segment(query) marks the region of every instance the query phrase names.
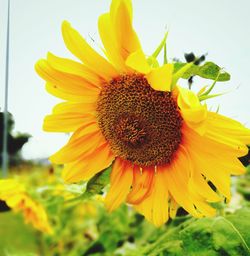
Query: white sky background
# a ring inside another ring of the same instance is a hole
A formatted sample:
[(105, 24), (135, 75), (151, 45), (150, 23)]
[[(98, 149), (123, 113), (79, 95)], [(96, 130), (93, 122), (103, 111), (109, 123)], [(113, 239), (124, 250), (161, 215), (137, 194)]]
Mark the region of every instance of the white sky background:
[[(212, 0), (208, 1), (194, 0), (134, 0), (134, 26), (139, 36), (144, 49), (147, 54), (151, 54), (162, 38), (166, 27), (170, 29), (168, 40), (168, 54), (169, 58), (177, 57), (183, 60), (183, 53), (193, 51), (199, 55), (208, 52), (207, 60), (213, 61), (228, 71), (232, 77), (231, 82), (217, 83), (217, 88), (221, 91), (234, 89), (230, 94), (208, 101), (208, 106), (213, 105), (214, 111), (220, 104), (220, 113), (227, 115), (240, 121), (250, 127), (250, 4), (250, 0)], [(42, 124), (44, 116), (50, 113), (51, 109), (59, 100), (48, 94), (44, 88), (44, 81), (34, 72), (34, 65), (37, 60), (46, 56), (47, 50), (57, 55), (73, 58), (64, 45), (61, 35), (61, 22), (66, 19), (91, 43), (90, 36), (95, 40), (94, 46), (98, 48), (101, 44), (98, 36), (97, 21), (99, 15), (107, 11), (109, 6), (110, 0), (11, 0), (11, 20), (9, 102), (9, 110), (14, 116), (16, 124), (15, 131), (26, 132), (33, 136), (29, 143), (23, 148), (23, 154), (25, 158), (47, 157), (61, 147), (68, 139), (66, 135), (57, 133), (47, 133), (42, 131)], [(0, 107), (4, 106), (4, 73), (7, 0), (0, 0), (0, 84), (1, 88)], [(198, 89), (204, 85), (212, 83), (208, 80), (200, 80), (196, 85)]]

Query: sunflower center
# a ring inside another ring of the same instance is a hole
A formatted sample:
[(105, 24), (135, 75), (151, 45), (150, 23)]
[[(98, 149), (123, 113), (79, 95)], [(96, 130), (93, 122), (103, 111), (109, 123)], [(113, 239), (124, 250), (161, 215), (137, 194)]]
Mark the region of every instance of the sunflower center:
[(117, 133), (117, 138), (118, 138), (125, 143), (134, 147), (142, 145), (146, 140), (147, 136), (147, 131), (146, 133), (145, 127), (139, 120), (137, 117), (130, 115), (132, 116), (121, 116), (115, 126), (115, 130)]
[(143, 75), (137, 74), (121, 75), (103, 86), (99, 96), (97, 105), (98, 119), (99, 126), (106, 140), (109, 141), (112, 151), (118, 156), (124, 159), (141, 166), (162, 165), (170, 162), (174, 154), (178, 148), (181, 141), (181, 133), (182, 119), (177, 105), (170, 92), (164, 92), (153, 90)]

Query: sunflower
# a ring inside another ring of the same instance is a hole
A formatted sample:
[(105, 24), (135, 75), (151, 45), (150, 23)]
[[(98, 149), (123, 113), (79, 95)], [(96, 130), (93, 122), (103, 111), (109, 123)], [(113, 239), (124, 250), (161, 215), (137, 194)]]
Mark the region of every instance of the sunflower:
[(30, 197), (26, 192), (26, 188), (15, 180), (11, 179), (4, 179), (0, 181), (0, 200), (5, 201), (6, 204), (16, 212), (21, 212), (23, 215), (26, 223), (30, 223), (37, 229), (45, 233), (52, 234), (53, 232), (51, 227), (48, 221), (47, 215), (43, 207), (38, 203), (34, 201)]
[[(173, 64), (169, 63), (159, 66), (156, 60), (147, 58), (143, 51), (139, 40), (132, 26), (132, 6), (130, 0), (113, 0), (109, 12), (99, 16), (98, 27), (106, 58), (95, 51), (68, 22), (64, 21), (62, 25), (62, 35), (67, 48), (81, 61), (77, 62), (48, 53), (47, 58), (38, 61), (35, 67), (37, 72), (46, 82), (46, 88), (49, 93), (66, 101), (55, 106), (51, 115), (46, 116), (43, 130), (53, 132), (69, 132), (73, 133), (68, 143), (50, 158), (55, 164), (64, 164), (63, 177), (66, 182), (75, 182), (87, 180), (113, 163), (110, 179), (110, 188), (104, 201), (109, 211), (115, 210), (123, 201), (131, 204), (151, 222), (159, 226), (174, 216), (179, 205), (195, 217), (212, 216), (216, 213), (209, 203), (221, 201), (225, 197), (230, 200), (230, 175), (244, 174), (245, 169), (237, 158), (247, 154), (248, 150), (246, 144), (250, 143), (250, 131), (238, 122), (208, 110), (206, 105), (202, 105), (198, 96), (193, 92), (177, 85), (178, 80), (190, 64), (175, 73)], [(211, 187), (210, 183), (217, 188), (215, 192)]]

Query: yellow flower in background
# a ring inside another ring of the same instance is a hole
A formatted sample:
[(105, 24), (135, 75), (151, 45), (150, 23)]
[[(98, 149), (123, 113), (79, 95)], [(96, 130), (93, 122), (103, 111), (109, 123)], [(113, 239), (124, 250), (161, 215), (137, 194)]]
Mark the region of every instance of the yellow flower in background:
[[(111, 186), (104, 203), (110, 211), (114, 210), (124, 201), (131, 204), (151, 222), (159, 226), (175, 215), (178, 205), (196, 217), (213, 216), (216, 212), (208, 203), (223, 200), (222, 195), (230, 199), (230, 174), (238, 175), (244, 173), (245, 169), (237, 158), (246, 155), (248, 151), (246, 144), (250, 144), (250, 131), (238, 122), (208, 110), (206, 105), (201, 105), (198, 96), (190, 90), (177, 86), (177, 82), (181, 75), (180, 72), (174, 73), (173, 64), (157, 65), (149, 65), (138, 38), (132, 26), (132, 6), (130, 0), (112, 0), (110, 12), (100, 16), (98, 24), (100, 36), (104, 46), (107, 59), (96, 52), (67, 21), (62, 23), (62, 32), (64, 41), (68, 49), (78, 58), (80, 62), (58, 57), (48, 52), (47, 58), (37, 62), (36, 71), (46, 82), (46, 88), (49, 93), (66, 101), (55, 106), (52, 113), (45, 118), (43, 130), (53, 132), (73, 132), (72, 136), (67, 144), (51, 157), (51, 161), (58, 164), (64, 164), (63, 177), (66, 182), (76, 182), (89, 179), (109, 166), (114, 162), (110, 178)], [(218, 189), (215, 193), (208, 184), (209, 180)]]
[(2, 179), (0, 182), (0, 200), (6, 201), (6, 204), (16, 212), (21, 212), (23, 215), (26, 223), (30, 223), (37, 229), (48, 234), (52, 234), (52, 229), (49, 224), (47, 215), (43, 207), (39, 204), (29, 197), (24, 186), (20, 184), (15, 180), (11, 179)]

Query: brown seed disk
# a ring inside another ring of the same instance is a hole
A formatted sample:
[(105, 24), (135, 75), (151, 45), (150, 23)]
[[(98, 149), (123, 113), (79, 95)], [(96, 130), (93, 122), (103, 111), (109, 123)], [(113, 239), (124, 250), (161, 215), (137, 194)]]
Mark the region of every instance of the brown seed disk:
[(143, 166), (160, 165), (169, 163), (177, 149), (181, 141), (181, 133), (182, 119), (177, 105), (170, 92), (163, 92), (154, 90), (148, 83), (145, 77), (140, 74), (129, 74), (120, 76), (103, 85), (101, 92), (100, 92), (97, 105), (98, 119), (99, 126), (106, 140), (109, 141), (112, 151), (118, 156), (133, 163)]

